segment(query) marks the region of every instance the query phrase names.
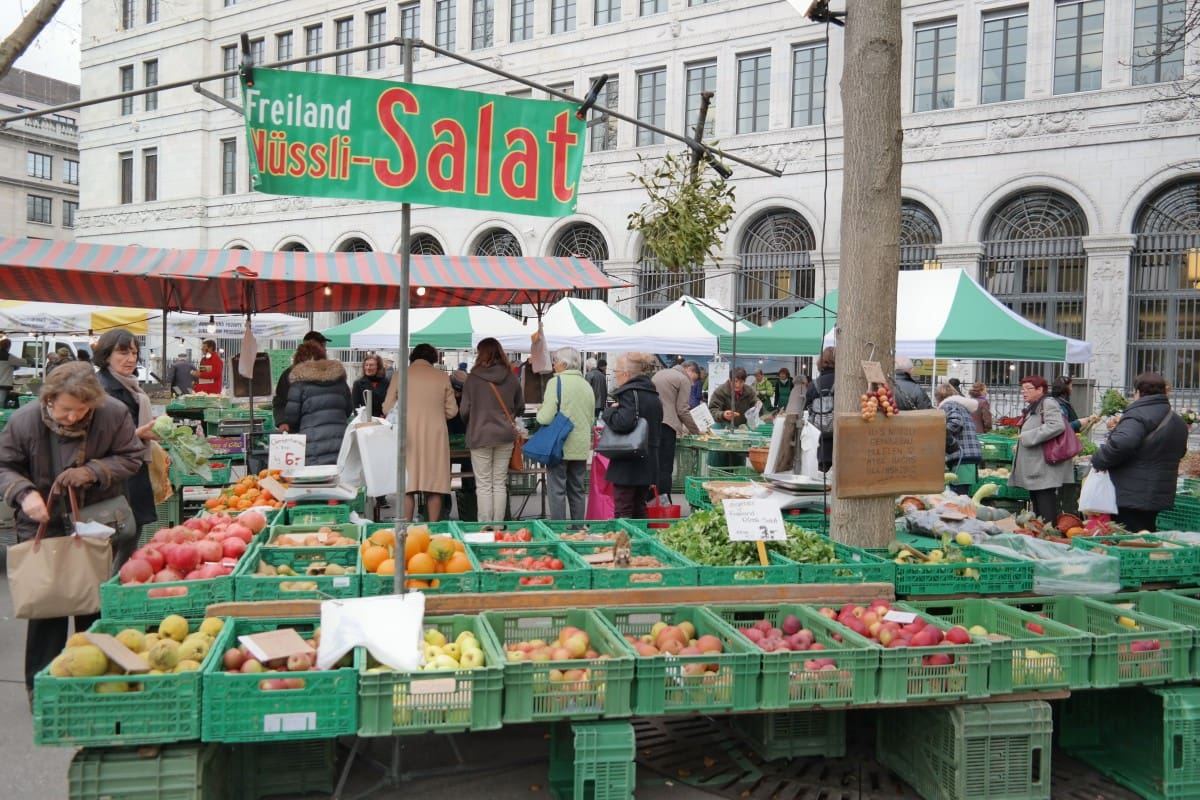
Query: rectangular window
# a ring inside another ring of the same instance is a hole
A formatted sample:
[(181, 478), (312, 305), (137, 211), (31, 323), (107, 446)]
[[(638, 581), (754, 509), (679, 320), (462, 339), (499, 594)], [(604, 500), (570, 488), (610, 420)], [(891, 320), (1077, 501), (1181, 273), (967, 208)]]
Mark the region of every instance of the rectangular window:
[(1188, 14), (1186, 0), (1135, 0), (1134, 11), (1133, 51), (1133, 85), (1142, 85), (1181, 80), (1183, 73), (1185, 47), (1188, 39)]
[(738, 57), (737, 133), (744, 133), (766, 131), (769, 126), (770, 96), (770, 53), (760, 53)]
[(1056, 18), (1054, 64), (1054, 94), (1062, 94), (1096, 90), (1100, 89), (1103, 54), (1103, 28), (1104, 0), (1060, 0), (1056, 6)]
[(526, 41), (532, 38), (534, 7), (534, 0), (511, 0), (511, 9), (510, 42)]
[(574, 31), (576, 27), (576, 0), (551, 0), (551, 34)]
[(145, 0), (145, 20), (147, 24), (157, 22), (159, 18), (159, 0)]
[[(604, 121), (589, 127), (590, 148), (592, 152), (611, 150), (615, 150), (617, 146), (617, 119), (607, 115), (601, 115)], [(619, 87), (618, 80), (615, 76), (609, 78), (598, 95), (594, 108), (603, 107), (616, 110), (619, 102)], [(593, 119), (597, 113), (593, 110)]]
[(133, 28), (135, 23), (135, 0), (121, 0), (121, 10), (122, 28), (126, 30)]
[[(384, 42), (387, 36), (386, 25), (386, 10), (382, 9), (366, 13), (367, 35), (367, 44)], [(384, 68), (386, 57), (384, 48), (377, 48), (366, 51), (366, 71), (377, 71)]]
[(158, 200), (157, 185), (158, 180), (157, 171), (157, 149), (153, 148), (143, 149), (143, 201), (149, 202)]
[(235, 194), (237, 190), (237, 146), (236, 139), (224, 139), (220, 141), (221, 155), (221, 195)]
[(494, 0), (472, 0), (472, 49), (476, 50), (494, 46)]
[[(661, 128), (665, 126), (666, 88), (666, 69), (659, 69), (637, 73), (637, 119), (642, 122), (655, 125)], [(639, 127), (637, 134), (637, 142), (638, 146), (664, 142), (662, 134), (654, 131)]]
[(63, 182), (74, 186), (79, 184), (79, 164), (78, 160), (63, 158)]
[[(354, 43), (353, 18), (344, 18), (335, 21), (335, 48), (339, 50), (352, 47)], [(352, 54), (340, 54), (335, 57), (335, 73), (339, 75), (351, 75), (353, 70)]]
[(640, 16), (648, 16), (663, 13), (667, 10), (667, 0), (640, 0), (639, 5)]
[(956, 23), (952, 20), (919, 26), (914, 32), (914, 65), (913, 112), (952, 108), (955, 100), (956, 40)]
[[(238, 49), (237, 44), (221, 47), (222, 63), (222, 72), (228, 72), (238, 70)], [(222, 94), (227, 99), (236, 99), (238, 95), (239, 81), (237, 74), (223, 76), (222, 83)]]
[(52, 224), (52, 199), (48, 197), (44, 197), (35, 195), (27, 195), (27, 221), (44, 224)]
[(597, 26), (607, 24), (618, 22), (620, 20), (621, 8), (621, 4), (619, 0), (595, 0), (594, 5), (594, 19), (593, 24)]
[(436, 0), (435, 9), (435, 44), (443, 49), (454, 52), (455, 48), (456, 36), (456, 0)]
[(27, 176), (48, 180), (52, 178), (52, 165), (53, 157), (50, 155), (29, 151), (27, 154)]
[(985, 16), (983, 22), (983, 39), (981, 81), (981, 103), (990, 103), (1023, 99), (1025, 86), (1027, 30), (1027, 9), (1023, 7)]
[(63, 202), (63, 219), (62, 223), (64, 228), (75, 228), (79, 205), (78, 202), (65, 200)]
[(129, 204), (133, 202), (133, 170), (134, 164), (132, 151), (119, 153), (119, 170), (120, 204)]
[[(690, 137), (694, 135), (701, 104), (701, 96), (704, 91), (715, 92), (717, 77), (717, 63), (715, 59), (710, 61), (685, 66), (686, 91), (685, 106), (684, 133)], [(711, 106), (702, 136), (712, 137), (715, 127), (715, 115)]]
[[(400, 37), (410, 39), (420, 39), (420, 2), (411, 2), (399, 5), (400, 25)], [(413, 56), (414, 60), (419, 57), (420, 49), (414, 49)]]
[(266, 63), (265, 48), (265, 38), (258, 38), (250, 41), (250, 48), (249, 59), (251, 64), (258, 65), (262, 65)]
[[(134, 69), (132, 65), (119, 67), (120, 92), (128, 92), (133, 90), (134, 86)], [(121, 115), (123, 116), (132, 114), (134, 101), (132, 96), (121, 98)]]
[[(276, 61), (282, 61), (293, 59), (293, 42), (294, 40), (292, 31), (277, 33), (275, 37), (276, 47)], [(280, 69), (290, 69), (290, 67), (285, 66)]]
[(692, 7), (705, 5), (717, 1), (715, 0), (688, 0), (688, 5)]
[[(322, 51), (322, 46), (323, 26), (320, 24), (309, 26), (304, 28), (305, 45), (305, 56), (319, 55)], [(305, 70), (308, 72), (321, 72), (321, 59), (316, 59), (311, 61), (305, 62)]]
[[(158, 60), (150, 60), (143, 63), (144, 71), (144, 86), (147, 88), (157, 86), (159, 82), (158, 73)], [(152, 111), (158, 109), (158, 103), (157, 92), (149, 92), (143, 96), (146, 111)]]
[(827, 62), (827, 47), (822, 44), (800, 45), (793, 48), (793, 77), (791, 127), (798, 127), (821, 124), (824, 119), (825, 86)]
[(237, 5), (237, 0), (224, 0), (224, 7), (233, 7)]

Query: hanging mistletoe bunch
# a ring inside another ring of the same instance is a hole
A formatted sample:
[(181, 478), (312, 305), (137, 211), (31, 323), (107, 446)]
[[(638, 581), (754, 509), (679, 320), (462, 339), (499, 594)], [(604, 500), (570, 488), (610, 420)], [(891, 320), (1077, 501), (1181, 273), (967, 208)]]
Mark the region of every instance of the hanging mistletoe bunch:
[(649, 198), (639, 211), (629, 214), (627, 229), (641, 233), (646, 248), (657, 258), (663, 268), (674, 271), (687, 270), (703, 265), (708, 257), (715, 258), (734, 211), (734, 190), (704, 159), (693, 169), (689, 152), (678, 154), (667, 153), (656, 167), (651, 169), (641, 156), (642, 173), (632, 175), (645, 189)]

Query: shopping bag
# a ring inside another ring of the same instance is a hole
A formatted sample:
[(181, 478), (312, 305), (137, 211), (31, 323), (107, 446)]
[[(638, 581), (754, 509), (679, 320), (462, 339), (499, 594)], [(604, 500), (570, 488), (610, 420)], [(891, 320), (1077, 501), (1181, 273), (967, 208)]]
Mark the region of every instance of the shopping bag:
[(1071, 460), (1082, 451), (1083, 445), (1076, 433), (1068, 426), (1061, 434), (1043, 443), (1043, 456), (1047, 463), (1056, 464)]
[[(559, 410), (549, 424), (541, 427), (523, 444), (523, 456), (528, 460), (548, 466), (555, 466), (563, 460), (563, 449), (565, 441), (574, 428), (574, 423)], [(562, 384), (561, 379), (556, 382), (558, 407), (561, 410), (562, 394)]]
[(1115, 488), (1108, 471), (1098, 470), (1092, 470), (1085, 478), (1081, 487), (1078, 505), (1080, 512), (1086, 514), (1105, 514), (1114, 515), (1118, 513)]
[(820, 438), (820, 432), (816, 426), (806, 421), (803, 427), (800, 439), (801, 449), (800, 474), (813, 478), (818, 478), (820, 474), (818, 458), (818, 450)]

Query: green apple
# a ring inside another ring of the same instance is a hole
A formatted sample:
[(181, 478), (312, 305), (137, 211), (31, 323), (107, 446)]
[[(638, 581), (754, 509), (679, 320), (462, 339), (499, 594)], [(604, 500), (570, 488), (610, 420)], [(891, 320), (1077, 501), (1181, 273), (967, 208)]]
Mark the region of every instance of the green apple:
[(459, 667), (475, 669), (484, 666), (484, 655), (482, 651), (478, 649), (469, 649), (464, 651), (459, 659)]
[(426, 644), (434, 645), (440, 647), (446, 644), (447, 640), (444, 634), (435, 628), (429, 628), (424, 635), (424, 640)]

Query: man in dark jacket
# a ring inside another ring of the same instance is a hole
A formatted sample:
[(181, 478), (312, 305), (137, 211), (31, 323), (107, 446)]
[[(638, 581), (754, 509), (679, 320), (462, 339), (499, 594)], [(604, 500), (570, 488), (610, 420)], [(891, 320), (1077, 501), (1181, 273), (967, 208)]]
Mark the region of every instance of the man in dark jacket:
[[(288, 432), (289, 430), (284, 421), (288, 399), (292, 366), (288, 366), (280, 375), (276, 385), (272, 402), (273, 410), (273, 417), (277, 427), (282, 431)], [(313, 330), (304, 335), (302, 342), (317, 342), (324, 348), (329, 340), (320, 332)]]
[(595, 413), (597, 420), (604, 408), (608, 394), (606, 373), (607, 363), (605, 359), (598, 359), (591, 364), (589, 370), (585, 376), (592, 388), (595, 399)]
[(1171, 410), (1163, 376), (1157, 373), (1143, 372), (1135, 380), (1134, 402), (1121, 414), (1120, 420), (1091, 459), (1092, 469), (1108, 471), (1115, 488), (1118, 512), (1116, 519), (1130, 531), (1155, 531), (1157, 512), (1173, 508), (1179, 463), (1187, 451), (1188, 428), (1182, 418)]
[(911, 373), (913, 366), (911, 359), (897, 355), (895, 362), (895, 373), (893, 387), (893, 393), (899, 410), (933, 409), (932, 403), (922, 387), (913, 380)]

